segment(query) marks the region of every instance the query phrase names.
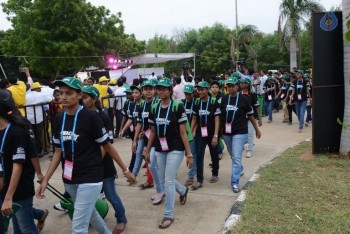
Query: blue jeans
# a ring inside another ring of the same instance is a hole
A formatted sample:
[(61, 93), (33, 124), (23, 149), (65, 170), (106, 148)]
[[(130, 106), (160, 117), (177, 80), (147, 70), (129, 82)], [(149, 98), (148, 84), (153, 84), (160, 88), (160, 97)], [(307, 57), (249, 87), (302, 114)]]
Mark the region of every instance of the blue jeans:
[(150, 162), (148, 166), (153, 178), (153, 180), (155, 187), (157, 193), (164, 192), (164, 181), (161, 176), (160, 173), (155, 152), (155, 148), (153, 146), (150, 151)]
[(193, 162), (192, 166), (189, 171), (188, 174), (188, 178), (193, 179), (196, 173), (197, 168), (196, 157), (197, 159), (196, 152), (196, 142), (195, 137), (190, 143), (189, 141), (190, 145), (191, 152), (193, 156)]
[(136, 155), (134, 166), (132, 172), (132, 174), (136, 177), (138, 174), (142, 164), (143, 158), (143, 150), (145, 146), (144, 141), (144, 139), (139, 139), (138, 142), (137, 146)]
[(98, 233), (103, 234), (109, 234), (112, 232), (107, 228), (106, 224), (95, 208), (95, 204), (102, 188), (102, 182), (98, 183), (71, 184), (64, 183), (65, 189), (71, 196), (72, 200), (74, 203), (74, 212), (72, 220), (72, 234), (88, 233), (89, 223), (96, 229)]
[(311, 112), (312, 106), (306, 106), (306, 111), (307, 113), (306, 118), (306, 122), (308, 122), (312, 120)]
[[(39, 220), (43, 217), (44, 213), (44, 211), (40, 209), (35, 209), (37, 208), (32, 207), (33, 218), (37, 220)], [(15, 217), (17, 216), (13, 216), (12, 219), (13, 226), (13, 230), (15, 234), (17, 233), (21, 233), (17, 218)], [(15, 203), (17, 203), (16, 201)]]
[(295, 101), (295, 105), (296, 111), (298, 117), (299, 123), (299, 129), (302, 129), (304, 124), (305, 113), (307, 101), (306, 100), (304, 101)]
[[(33, 197), (28, 197), (28, 198), (18, 201), (13, 201), (13, 203), (16, 203), (22, 206), (22, 208), (18, 210), (14, 216), (12, 217), (13, 229), (13, 233), (16, 234), (35, 234), (39, 233), (35, 223), (34, 221), (33, 208)], [(3, 200), (2, 199), (0, 202), (1, 206), (3, 202)]]
[(264, 103), (265, 108), (264, 110), (265, 112), (264, 113), (266, 117), (268, 114), (268, 119), (272, 121), (272, 114), (274, 102), (274, 100), (270, 100), (266, 101), (266, 99)]
[(232, 161), (232, 167), (231, 182), (231, 186), (236, 185), (240, 186), (239, 185), (239, 181), (242, 170), (243, 172), (242, 159), (242, 155), (244, 147), (244, 145), (247, 140), (248, 134), (238, 134), (236, 135), (223, 135), (224, 140), (227, 147), (227, 149), (231, 157)]
[(117, 194), (114, 181), (115, 181), (115, 177), (113, 175), (112, 177), (106, 178), (104, 179), (103, 184), (103, 190), (105, 194), (107, 199), (111, 204), (112, 205), (114, 210), (115, 210), (115, 214), (116, 222), (119, 223), (124, 223), (128, 220), (127, 219), (125, 215), (125, 209), (121, 200), (118, 194)]
[(255, 135), (255, 130), (253, 125), (248, 119), (248, 152), (254, 153), (253, 152), (254, 141)]
[(184, 151), (172, 151), (170, 152), (155, 152), (156, 158), (157, 156), (157, 161), (161, 177), (164, 181), (165, 185), (165, 196), (164, 217), (173, 218), (173, 212), (175, 200), (175, 191), (181, 195), (185, 193), (187, 188), (179, 183), (176, 179), (176, 175), (181, 164), (184, 156)]
[(206, 145), (208, 145), (211, 157), (212, 165), (212, 176), (218, 176), (219, 168), (218, 150), (218, 146), (212, 147), (211, 143), (212, 139), (212, 137), (200, 138), (202, 137), (196, 137), (196, 147), (197, 175), (197, 181), (201, 183), (203, 182), (204, 178), (204, 157), (205, 153)]

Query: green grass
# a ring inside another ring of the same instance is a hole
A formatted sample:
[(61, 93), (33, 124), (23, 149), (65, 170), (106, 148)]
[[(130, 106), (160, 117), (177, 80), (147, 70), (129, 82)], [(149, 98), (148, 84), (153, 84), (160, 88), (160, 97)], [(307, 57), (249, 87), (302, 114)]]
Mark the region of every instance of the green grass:
[(232, 233), (328, 233), (350, 233), (350, 159), (335, 158), (328, 155), (317, 155), (313, 160), (300, 160), (299, 155), (311, 148), (310, 143), (304, 143), (288, 150), (275, 160), (263, 170), (259, 178), (248, 191), (246, 200), (245, 200), (240, 221), (232, 229)]

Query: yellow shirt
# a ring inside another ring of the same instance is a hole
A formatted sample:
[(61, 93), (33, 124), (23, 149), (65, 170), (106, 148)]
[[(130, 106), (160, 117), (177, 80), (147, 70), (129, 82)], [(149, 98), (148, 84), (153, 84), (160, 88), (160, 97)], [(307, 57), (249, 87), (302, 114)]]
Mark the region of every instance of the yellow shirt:
[(104, 97), (107, 97), (108, 93), (108, 86), (106, 85), (94, 84), (93, 86), (97, 88), (99, 92), (100, 96), (100, 99), (102, 103), (103, 107), (109, 108), (108, 103), (108, 99)]
[(23, 107), (21, 109), (20, 106), (25, 106), (26, 104), (26, 86), (24, 82), (20, 81), (18, 81), (17, 84), (11, 86), (7, 88), (11, 93), (14, 100), (15, 104), (22, 115), (23, 116), (25, 116), (25, 111)]

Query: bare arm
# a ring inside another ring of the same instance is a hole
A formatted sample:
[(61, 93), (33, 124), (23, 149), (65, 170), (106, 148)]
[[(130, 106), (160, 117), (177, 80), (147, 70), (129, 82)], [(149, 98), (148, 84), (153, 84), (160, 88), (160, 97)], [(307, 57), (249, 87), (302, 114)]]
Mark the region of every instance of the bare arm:
[(251, 122), (254, 127), (256, 134), (256, 136), (259, 140), (261, 136), (261, 133), (255, 120), (253, 116), (254, 115), (249, 115), (248, 118), (250, 122)]
[(180, 135), (185, 148), (185, 155), (187, 159), (186, 160), (186, 165), (190, 168), (192, 167), (193, 161), (193, 156), (192, 156), (190, 147), (187, 135), (186, 128), (186, 124), (181, 124), (179, 125)]
[(35, 157), (33, 157), (32, 156), (31, 161), (36, 172), (37, 176), (40, 181), (42, 181), (44, 177), (42, 173), (39, 161), (39, 159), (36, 155)]
[[(122, 136), (126, 130), (128, 127), (129, 129), (129, 127), (132, 123), (132, 119), (128, 119), (126, 123), (122, 129), (119, 134), (119, 137), (123, 137)], [(124, 121), (124, 116), (123, 119)]]

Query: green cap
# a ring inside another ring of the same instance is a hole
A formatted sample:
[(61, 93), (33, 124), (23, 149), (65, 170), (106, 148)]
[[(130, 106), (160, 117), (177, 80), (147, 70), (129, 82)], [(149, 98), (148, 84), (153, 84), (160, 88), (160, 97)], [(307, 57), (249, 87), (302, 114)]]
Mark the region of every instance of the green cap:
[(81, 90), (82, 90), (82, 92), (90, 94), (97, 98), (99, 98), (99, 92), (97, 88), (91, 85), (85, 85), (87, 86), (83, 86)]
[(289, 80), (289, 76), (287, 75), (283, 75), (282, 74), (281, 79)]
[(186, 84), (184, 87), (184, 91), (183, 89), (184, 93), (193, 93), (194, 89), (193, 85), (189, 84)]
[(304, 76), (304, 78), (310, 78), (311, 77), (309, 73), (305, 73)]
[(170, 79), (166, 78), (161, 79), (159, 80), (157, 85), (156, 86), (171, 87), (172, 87), (172, 85)]
[(132, 93), (132, 89), (131, 91), (130, 87), (125, 87), (125, 91), (123, 92), (128, 93)]
[(66, 77), (61, 80), (58, 80), (54, 81), (54, 86), (57, 86), (66, 85), (71, 88), (74, 89), (81, 91), (82, 85), (81, 81), (80, 80), (75, 78), (76, 77)]
[(240, 83), (245, 83), (250, 85), (251, 84), (251, 80), (247, 78), (244, 78), (240, 80)]
[(130, 88), (131, 90), (138, 89), (141, 93), (141, 86), (131, 85)]
[(149, 86), (154, 87), (154, 85), (152, 81), (153, 80), (147, 80), (143, 81), (143, 82), (141, 86), (141, 88), (146, 87), (144, 86)]
[(154, 87), (158, 84), (158, 80), (156, 79), (151, 79), (151, 82)]
[(297, 72), (303, 75), (304, 73), (305, 72), (301, 69), (298, 69)]
[(224, 86), (225, 82), (225, 80), (220, 80), (219, 81), (218, 80), (219, 84), (220, 87)]
[(230, 76), (232, 77), (230, 77), (226, 80), (226, 84), (237, 84), (238, 82), (238, 78), (236, 77)]
[(235, 78), (239, 79), (241, 78), (241, 74), (239, 72), (235, 72), (230, 76), (233, 77), (237, 77)]
[(275, 80), (272, 76), (268, 76), (268, 79), (266, 80)]
[(202, 81), (200, 82), (195, 86), (198, 87), (205, 88), (209, 88), (210, 86), (208, 82), (206, 81)]

